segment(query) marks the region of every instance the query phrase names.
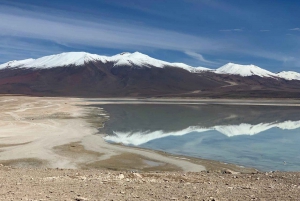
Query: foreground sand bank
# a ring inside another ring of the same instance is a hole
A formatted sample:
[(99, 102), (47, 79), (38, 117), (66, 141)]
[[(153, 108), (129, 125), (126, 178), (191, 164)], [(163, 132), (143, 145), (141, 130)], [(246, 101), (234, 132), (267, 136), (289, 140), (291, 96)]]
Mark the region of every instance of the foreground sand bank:
[(52, 169), (18, 169), (6, 167), (0, 167), (0, 175), (2, 182), (0, 190), (0, 200), (65, 200), (69, 201), (74, 200), (80, 201), (99, 200), (186, 200), (203, 200), (207, 201), (238, 200), (276, 200), (280, 201), (285, 200), (299, 200), (300, 193), (300, 173), (285, 173), (281, 172), (246, 174), (236, 174), (208, 173), (204, 172), (194, 173), (170, 172), (158, 173), (135, 173), (111, 171), (99, 170), (80, 170)]

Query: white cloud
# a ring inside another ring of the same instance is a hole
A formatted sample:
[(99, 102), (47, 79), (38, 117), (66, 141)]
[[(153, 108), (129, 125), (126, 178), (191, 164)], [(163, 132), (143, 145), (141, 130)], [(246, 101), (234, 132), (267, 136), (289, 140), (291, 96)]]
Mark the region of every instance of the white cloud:
[(204, 56), (200, 54), (192, 51), (185, 51), (184, 53), (191, 57), (192, 57), (202, 62), (207, 63), (214, 64), (217, 62), (214, 62), (207, 60), (203, 57)]
[(139, 48), (154, 48), (183, 51), (189, 49), (196, 51), (215, 51), (222, 47), (226, 46), (225, 42), (220, 41), (198, 36), (150, 27), (143, 25), (135, 25), (122, 23), (118, 21), (108, 20), (99, 20), (95, 22), (77, 19), (69, 19), (64, 17), (46, 16), (43, 14), (34, 13), (19, 11), (21, 12), (11, 12), (0, 9), (0, 36), (11, 36), (36, 39), (49, 40), (61, 44), (66, 45), (70, 44), (109, 48), (130, 48), (134, 49)]
[(218, 31), (225, 32), (241, 32), (244, 30), (242, 29), (237, 28), (235, 29), (228, 29), (220, 30)]
[(289, 29), (292, 31), (300, 31), (300, 28), (291, 28), (293, 29)]
[[(26, 41), (30, 41), (49, 41), (69, 48), (67, 49), (98, 48), (123, 49), (130, 51), (140, 51), (158, 49), (173, 50), (183, 52), (187, 50), (190, 56), (208, 64), (214, 64), (215, 63), (204, 58), (202, 54), (209, 55), (231, 59), (238, 55), (243, 55), (259, 57), (270, 60), (281, 61), (289, 53), (284, 54), (275, 50), (266, 51), (264, 47), (251, 43), (250, 39), (242, 34), (238, 34), (238, 37), (226, 36), (226, 34), (221, 34), (213, 36), (197, 36), (185, 33), (151, 27), (141, 23), (132, 23), (117, 19), (98, 19), (91, 17), (79, 15), (75, 15), (66, 11), (60, 12), (53, 9), (45, 13), (18, 9), (10, 6), (0, 6), (0, 54), (2, 60), (10, 58), (7, 55), (20, 54), (23, 52), (25, 57), (28, 53), (24, 53), (29, 46), (32, 50), (28, 51), (34, 56), (37, 56), (60, 52), (60, 48), (52, 47), (43, 48), (46, 46), (39, 43), (34, 44), (30, 42), (27, 44), (22, 45), (15, 41), (10, 44), (1, 39), (9, 37)], [(239, 28), (219, 31), (240, 33), (245, 30)], [(292, 56), (297, 53), (291, 53)], [(46, 14), (51, 12), (52, 15)], [(201, 51), (201, 54), (196, 53)]]
[(45, 45), (34, 42), (28, 42), (14, 38), (6, 38), (8, 37), (2, 38), (0, 36), (0, 63), (4, 63), (11, 60), (15, 60), (26, 59), (30, 57), (35, 58), (43, 56), (53, 54), (60, 53), (64, 50), (61, 47), (53, 45), (45, 47)]

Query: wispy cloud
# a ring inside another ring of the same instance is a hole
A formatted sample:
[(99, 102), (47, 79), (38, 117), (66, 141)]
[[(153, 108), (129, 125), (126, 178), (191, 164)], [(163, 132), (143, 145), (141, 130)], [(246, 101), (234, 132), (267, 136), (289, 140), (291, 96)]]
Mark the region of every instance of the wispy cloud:
[[(95, 19), (94, 15), (91, 20), (88, 16), (77, 15), (74, 19), (74, 14), (67, 11), (60, 12), (52, 8), (45, 13), (36, 10), (40, 9), (24, 10), (9, 6), (0, 6), (0, 54), (1, 60), (10, 58), (16, 55), (19, 59), (21, 54), (27, 55), (40, 56), (64, 51), (60, 49), (81, 49), (88, 47), (92, 49), (103, 48), (118, 50), (125, 49), (129, 51), (138, 51), (158, 49), (180, 51), (201, 62), (208, 64), (212, 66), (216, 63), (205, 58), (203, 55), (209, 55), (219, 59), (221, 57), (230, 59), (238, 56), (253, 56), (276, 61), (282, 61), (285, 56), (281, 51), (279, 53), (274, 50), (266, 51), (264, 47), (252, 43), (248, 36), (242, 36), (245, 34), (235, 34), (236, 38), (221, 32), (247, 32), (242, 28), (229, 29), (221, 30), (213, 35), (194, 35), (187, 33), (148, 26), (142, 23), (129, 23), (131, 22), (115, 19)], [(38, 42), (35, 43), (31, 41), (43, 41), (51, 42), (54, 46), (49, 47)], [(6, 40), (8, 37), (16, 39), (10, 41)], [(67, 47), (69, 48), (59, 48), (59, 46)], [(23, 41), (30, 41), (26, 43)]]
[(189, 56), (198, 60), (202, 62), (212, 64), (216, 64), (216, 62), (210, 61), (204, 58), (203, 55), (200, 54), (192, 51), (185, 51), (184, 53)]
[(268, 59), (281, 62), (285, 62), (292, 57), (280, 52), (272, 52), (264, 50), (258, 49), (254, 48), (256, 47), (252, 47), (247, 49), (248, 48), (240, 49), (239, 51), (244, 54), (251, 56), (255, 56), (255, 57)]
[(0, 63), (2, 63), (6, 62), (10, 60), (15, 60), (26, 59), (30, 57), (32, 58), (36, 58), (42, 56), (58, 53), (61, 53), (63, 50), (63, 48), (53, 44), (53, 43), (50, 45), (46, 44), (47, 48), (45, 48), (45, 43), (40, 44), (39, 41), (34, 42), (32, 41), (26, 41), (18, 38), (12, 37), (0, 37)]
[(226, 43), (218, 40), (181, 33), (173, 31), (165, 30), (141, 25), (139, 26), (111, 21), (100, 20), (97, 22), (82, 21), (78, 19), (70, 19), (62, 17), (49, 17), (41, 15), (41, 17), (37, 17), (37, 13), (32, 14), (19, 12), (17, 13), (12, 13), (6, 10), (6, 12), (0, 12), (0, 36), (12, 36), (55, 41), (56, 43), (63, 44), (87, 45), (96, 47), (119, 48), (123, 47), (135, 49), (144, 47), (149, 48), (157, 48), (182, 51), (189, 49), (196, 51), (209, 51), (216, 50), (227, 45)]
[(300, 31), (300, 28), (293, 28), (291, 29), (288, 30), (295, 31)]
[(242, 29), (237, 28), (235, 29), (226, 29), (220, 30), (218, 31), (225, 32), (241, 32), (244, 30)]

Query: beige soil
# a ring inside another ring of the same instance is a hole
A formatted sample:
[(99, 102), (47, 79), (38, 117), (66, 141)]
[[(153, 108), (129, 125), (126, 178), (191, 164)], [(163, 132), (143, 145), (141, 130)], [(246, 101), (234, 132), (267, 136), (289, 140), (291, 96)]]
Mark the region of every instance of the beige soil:
[(0, 191), (0, 200), (87, 200), (202, 200), (242, 200), (276, 200), (280, 201), (293, 200), (299, 200), (300, 194), (300, 173), (284, 173), (280, 172), (270, 173), (244, 174), (233, 174), (211, 173), (202, 172), (196, 173), (169, 172), (159, 173), (137, 173), (121, 172), (101, 170), (77, 170), (55, 169), (17, 169), (6, 167), (0, 167), (1, 186)]

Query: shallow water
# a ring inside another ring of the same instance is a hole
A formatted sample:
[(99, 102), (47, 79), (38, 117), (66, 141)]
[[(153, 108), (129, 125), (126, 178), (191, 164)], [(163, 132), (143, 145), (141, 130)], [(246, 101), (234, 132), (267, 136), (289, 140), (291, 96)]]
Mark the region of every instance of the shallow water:
[(103, 131), (109, 135), (104, 138), (109, 142), (122, 143), (127, 145), (164, 151), (170, 153), (203, 158), (238, 164), (244, 166), (256, 168), (263, 171), (277, 170), (286, 171), (300, 171), (300, 108), (294, 107), (257, 106), (187, 105), (147, 105), (140, 104), (136, 105), (100, 105), (110, 114), (110, 119), (106, 124)]

